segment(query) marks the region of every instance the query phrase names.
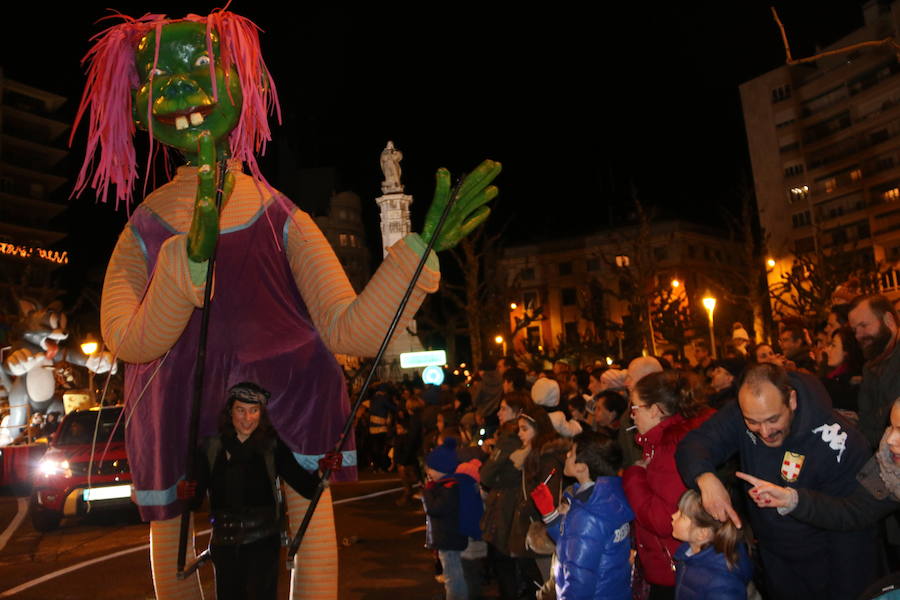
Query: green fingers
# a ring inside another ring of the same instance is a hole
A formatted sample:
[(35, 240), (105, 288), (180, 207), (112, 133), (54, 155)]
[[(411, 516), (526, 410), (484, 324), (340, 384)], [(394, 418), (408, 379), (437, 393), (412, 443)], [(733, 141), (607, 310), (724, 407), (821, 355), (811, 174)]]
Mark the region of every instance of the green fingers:
[[(198, 263), (207, 261), (212, 254), (217, 241), (219, 225), (219, 215), (215, 204), (216, 186), (216, 156), (215, 141), (209, 132), (202, 132), (198, 139), (198, 184), (197, 193), (191, 225), (188, 237), (188, 256), (191, 261)], [(230, 179), (226, 177), (225, 185), (227, 189)], [(230, 183), (233, 188), (233, 175)]]
[[(498, 189), (490, 184), (503, 168), (499, 162), (485, 160), (471, 173), (467, 175), (459, 186), (455, 202), (440, 233), (433, 246), (438, 251), (452, 248), (486, 220), (490, 213), (490, 208), (485, 205), (497, 196)], [(436, 174), (436, 187), (433, 202), (427, 214), (422, 236), (426, 243), (433, 237), (436, 226), (450, 198), (450, 173), (441, 167)]]

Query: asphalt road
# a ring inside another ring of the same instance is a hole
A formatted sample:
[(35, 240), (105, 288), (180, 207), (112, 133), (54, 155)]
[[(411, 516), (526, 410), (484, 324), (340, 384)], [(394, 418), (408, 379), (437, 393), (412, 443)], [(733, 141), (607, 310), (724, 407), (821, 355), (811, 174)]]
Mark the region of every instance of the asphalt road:
[[(149, 527), (129, 512), (79, 519), (64, 520), (59, 530), (43, 534), (34, 530), (27, 516), (14, 531), (9, 527), (19, 513), (20, 502), (8, 489), (0, 498), (0, 598), (11, 597), (24, 599), (61, 600), (152, 599), (154, 595), (149, 573)], [(391, 492), (366, 498), (361, 497), (399, 487), (399, 481), (379, 474), (359, 482), (333, 485), (341, 577), (338, 597), (351, 600), (428, 599), (441, 597), (441, 585), (435, 581), (432, 555), (424, 547), (424, 515), (418, 502), (402, 508), (394, 504), (400, 492)], [(206, 565), (200, 571), (206, 599), (214, 597), (212, 566)], [(288, 598), (288, 573), (283, 571), (280, 578), (280, 598)], [(197, 513), (197, 530), (207, 529), (205, 515)], [(198, 547), (206, 543), (208, 537), (198, 538)]]

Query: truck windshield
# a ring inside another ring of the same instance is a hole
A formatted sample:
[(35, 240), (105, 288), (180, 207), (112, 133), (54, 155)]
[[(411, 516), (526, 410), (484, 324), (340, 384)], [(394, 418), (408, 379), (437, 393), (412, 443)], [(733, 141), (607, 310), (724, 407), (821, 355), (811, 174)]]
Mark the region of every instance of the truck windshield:
[(96, 439), (98, 443), (106, 443), (112, 434), (112, 441), (124, 441), (124, 421), (116, 427), (121, 411), (121, 407), (103, 409), (99, 411), (87, 411), (68, 414), (62, 424), (61, 428), (54, 445), (67, 445), (90, 444), (94, 439), (94, 431), (97, 427)]

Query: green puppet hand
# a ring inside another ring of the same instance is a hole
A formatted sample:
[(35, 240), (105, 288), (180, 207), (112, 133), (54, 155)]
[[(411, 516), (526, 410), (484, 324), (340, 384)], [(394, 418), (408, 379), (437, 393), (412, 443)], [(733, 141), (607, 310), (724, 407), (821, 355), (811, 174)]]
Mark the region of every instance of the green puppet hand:
[[(207, 130), (198, 136), (198, 151), (197, 155), (198, 173), (198, 186), (191, 226), (189, 231), (187, 249), (189, 259), (195, 263), (202, 263), (209, 260), (215, 248), (219, 231), (219, 215), (216, 204), (217, 170), (215, 139)], [(225, 176), (223, 198), (229, 198), (234, 185), (234, 175), (229, 171)]]
[[(458, 189), (455, 202), (438, 237), (433, 246), (435, 252), (452, 248), (486, 220), (490, 213), (490, 209), (486, 204), (498, 195), (497, 186), (489, 185), (502, 169), (501, 163), (486, 159), (471, 173), (465, 177)], [(450, 172), (446, 169), (441, 167), (436, 174), (436, 187), (433, 201), (426, 216), (425, 223), (421, 236), (427, 245), (433, 236), (438, 223), (452, 193)]]

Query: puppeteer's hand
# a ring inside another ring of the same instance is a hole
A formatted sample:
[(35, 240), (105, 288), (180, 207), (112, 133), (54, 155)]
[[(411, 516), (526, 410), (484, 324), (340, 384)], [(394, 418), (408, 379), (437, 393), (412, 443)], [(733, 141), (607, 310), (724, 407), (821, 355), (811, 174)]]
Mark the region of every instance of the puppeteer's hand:
[[(489, 215), (491, 209), (485, 205), (498, 195), (498, 188), (489, 184), (500, 173), (502, 166), (499, 162), (485, 160), (471, 173), (466, 176), (459, 187), (456, 200), (438, 237), (433, 246), (435, 251), (450, 249), (485, 221)], [(426, 243), (430, 241), (452, 193), (450, 172), (442, 167), (437, 172), (434, 198), (426, 216), (425, 224), (421, 236)]]
[[(206, 131), (200, 134), (198, 141), (198, 185), (191, 225), (188, 237), (188, 256), (191, 261), (197, 263), (205, 262), (211, 257), (217, 241), (219, 230), (219, 216), (216, 204), (217, 176), (217, 160), (215, 142), (210, 132)], [(223, 195), (226, 199), (230, 194), (234, 185), (234, 175), (229, 171), (225, 176)]]
[(339, 452), (331, 451), (322, 456), (318, 461), (319, 471), (323, 473), (327, 470), (329, 470), (333, 473), (338, 471), (342, 468), (343, 455)]
[(196, 481), (190, 481), (181, 479), (176, 486), (176, 495), (179, 500), (190, 500), (194, 499), (196, 495), (197, 483)]

